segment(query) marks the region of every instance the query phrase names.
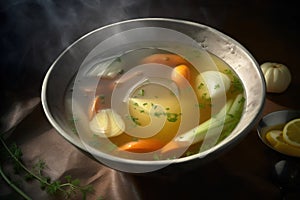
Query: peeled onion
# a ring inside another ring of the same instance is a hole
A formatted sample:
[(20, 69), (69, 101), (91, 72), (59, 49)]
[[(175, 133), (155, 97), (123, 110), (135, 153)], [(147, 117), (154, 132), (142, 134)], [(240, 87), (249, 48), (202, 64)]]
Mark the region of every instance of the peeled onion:
[(102, 137), (112, 137), (117, 136), (123, 133), (125, 126), (124, 122), (120, 115), (116, 113), (111, 109), (103, 109), (95, 115), (89, 124), (91, 130), (94, 134), (99, 136)]
[[(221, 72), (217, 71), (205, 71), (197, 76), (196, 81), (197, 90), (199, 95), (201, 96), (206, 93), (209, 94), (210, 99), (211, 98), (217, 98), (223, 96), (229, 90), (231, 83), (231, 81), (229, 77), (225, 74)], [(203, 86), (202, 88), (200, 87)]]

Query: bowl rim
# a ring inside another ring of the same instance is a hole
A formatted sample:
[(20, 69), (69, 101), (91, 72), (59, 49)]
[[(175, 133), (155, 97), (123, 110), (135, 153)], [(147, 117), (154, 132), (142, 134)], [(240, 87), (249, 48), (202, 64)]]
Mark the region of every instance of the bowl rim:
[(208, 29), (212, 32), (217, 34), (231, 42), (241, 48), (243, 52), (247, 55), (257, 68), (260, 77), (262, 77), (261, 82), (262, 80), (262, 97), (259, 103), (258, 111), (253, 118), (254, 120), (245, 127), (242, 132), (238, 134), (238, 137), (233, 137), (228, 141), (224, 144), (224, 140), (218, 144), (207, 150), (190, 156), (186, 156), (186, 157), (167, 160), (153, 160), (149, 161), (145, 160), (138, 160), (115, 157), (108, 154), (105, 158), (114, 161), (121, 161), (122, 163), (133, 164), (151, 165), (181, 163), (199, 158), (203, 158), (207, 155), (213, 153), (217, 153), (226, 149), (231, 146), (236, 143), (248, 134), (248, 133), (254, 126), (259, 120), (262, 114), (265, 103), (265, 97), (266, 88), (265, 81), (263, 77), (263, 73), (253, 55), (242, 45), (234, 39), (229, 36), (210, 26), (196, 22), (181, 19), (169, 18), (153, 18), (137, 18), (121, 21), (106, 25), (91, 31), (80, 37), (76, 40), (63, 51), (59, 55), (51, 65), (48, 70), (45, 76), (42, 84), (41, 97), (42, 106), (47, 117), (50, 123), (58, 132), (62, 136), (68, 141), (80, 149), (86, 151), (86, 149), (82, 146), (81, 142), (74, 141), (56, 121), (54, 117), (50, 112), (47, 101), (47, 92), (48, 80), (56, 64), (64, 55), (68, 51), (81, 40), (89, 36), (98, 31), (121, 24), (143, 21), (160, 21), (181, 23), (203, 28)]

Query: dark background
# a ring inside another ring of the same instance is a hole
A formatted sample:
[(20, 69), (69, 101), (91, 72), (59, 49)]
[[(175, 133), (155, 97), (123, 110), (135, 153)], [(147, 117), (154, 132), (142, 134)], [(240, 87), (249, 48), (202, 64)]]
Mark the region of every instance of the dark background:
[(77, 39), (92, 30), (111, 23), (132, 18), (151, 17), (162, 17), (184, 19), (205, 24), (217, 29), (234, 38), (247, 48), (260, 63), (267, 61), (275, 61), (284, 63), (288, 65), (298, 65), (298, 53), (300, 24), (298, 7), (290, 1), (254, 0), (250, 1), (228, 0), (179, 0), (175, 1), (165, 0), (128, 0), (124, 1), (118, 0), (73, 0), (69, 1), (51, 0), (0, 0), (0, 17), (1, 21), (0, 34), (0, 79), (1, 97), (1, 111), (7, 110), (13, 102), (20, 98), (39, 95), (42, 80), (45, 73), (53, 61), (63, 50)]
[[(47, 70), (60, 53), (76, 40), (88, 32), (105, 25), (128, 19), (147, 17), (161, 17), (190, 20), (210, 26), (226, 34), (239, 42), (250, 51), (259, 64), (268, 61), (286, 64), (292, 72), (292, 83), (286, 92), (282, 94), (268, 94), (264, 114), (274, 110), (283, 108), (300, 109), (299, 89), (300, 85), (299, 53), (300, 17), (298, 6), (291, 1), (254, 0), (250, 1), (228, 0), (107, 0), (75, 0), (71, 1), (53, 0), (0, 0), (0, 128), (1, 132), (10, 128), (9, 114), (22, 101), (40, 96), (42, 81)], [(269, 151), (260, 143), (255, 130), (252, 130), (247, 138), (234, 149), (209, 165), (203, 168), (204, 172), (194, 175), (208, 182), (201, 182), (205, 197), (231, 197), (242, 200), (244, 194), (248, 195), (246, 199), (281, 199), (276, 184), (272, 182), (268, 169), (283, 157)], [(176, 182), (165, 177), (156, 178), (134, 178), (135, 188), (143, 199), (164, 198), (184, 199), (190, 198), (197, 193), (198, 187), (192, 184), (193, 176), (179, 177)], [(209, 172), (215, 173), (210, 180)], [(175, 186), (168, 188), (167, 184)], [(163, 195), (158, 195), (159, 191)], [(167, 187), (167, 191), (163, 187)]]

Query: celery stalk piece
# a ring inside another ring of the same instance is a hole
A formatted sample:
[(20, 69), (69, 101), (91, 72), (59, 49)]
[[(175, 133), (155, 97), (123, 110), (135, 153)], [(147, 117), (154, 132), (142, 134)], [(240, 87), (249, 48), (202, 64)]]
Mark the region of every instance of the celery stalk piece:
[[(230, 99), (217, 115), (212, 117), (198, 126), (191, 130), (185, 133), (180, 135), (176, 138), (175, 137), (175, 141), (180, 142), (188, 142), (192, 144), (198, 143), (203, 141), (205, 137), (208, 130), (211, 129), (210, 131), (210, 135), (211, 137), (215, 136), (219, 136), (220, 134), (218, 127), (223, 126), (221, 136), (224, 137), (223, 133), (227, 133), (232, 131), (239, 121), (240, 118), (243, 110), (244, 100), (243, 94), (239, 94), (234, 100)], [(225, 114), (225, 120), (224, 117), (224, 112)]]

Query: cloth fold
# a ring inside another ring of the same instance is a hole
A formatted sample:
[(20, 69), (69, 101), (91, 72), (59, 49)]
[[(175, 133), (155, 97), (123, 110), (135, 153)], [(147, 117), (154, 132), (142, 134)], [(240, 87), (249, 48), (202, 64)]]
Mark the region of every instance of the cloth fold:
[(15, 102), (12, 104), (10, 110), (2, 115), (1, 114), (0, 123), (0, 132), (1, 134), (7, 132), (8, 132), (16, 126), (28, 115), (29, 115), (40, 102), (40, 98), (39, 97), (35, 97), (33, 98), (28, 98), (30, 99)]
[[(18, 116), (6, 118), (8, 120), (13, 118), (16, 125), (12, 123), (10, 128), (15, 127), (7, 139), (7, 143), (14, 142), (20, 147), (23, 153), (22, 159), (26, 166), (30, 168), (41, 159), (47, 164), (44, 170), (45, 175), (50, 177), (53, 180), (59, 180), (64, 181), (65, 176), (70, 176), (75, 179), (79, 179), (82, 185), (90, 185), (94, 188), (94, 192), (88, 194), (88, 199), (133, 199), (140, 199), (137, 192), (135, 192), (129, 181), (130, 175), (119, 172), (109, 168), (93, 160), (61, 137), (51, 126), (44, 115), (41, 105), (34, 97), (31, 102), (27, 102), (26, 105), (33, 105), (29, 108), (29, 106), (22, 106), (23, 110), (19, 105), (7, 116), (14, 116), (14, 112), (18, 112)], [(54, 199), (41, 189), (37, 183), (21, 181), (21, 188), (33, 199)], [(2, 179), (1, 184), (0, 195), (1, 199), (11, 199), (15, 194), (10, 188), (6, 186)], [(5, 171), (8, 171), (9, 175), (17, 179), (21, 178), (13, 173), (11, 164), (1, 163), (4, 167)], [(81, 199), (79, 192), (74, 199)], [(20, 196), (14, 199), (21, 199)]]
[[(100, 197), (103, 199), (128, 199), (132, 200), (139, 199), (192, 199), (196, 196), (203, 198), (215, 198), (226, 197), (234, 199), (251, 199), (255, 198), (276, 199), (280, 198), (280, 190), (270, 177), (272, 165), (280, 158), (277, 154), (267, 149), (258, 139), (256, 132), (252, 131), (241, 143), (228, 152), (216, 159), (202, 166), (187, 172), (173, 172), (165, 175), (157, 173), (147, 174), (130, 174), (121, 172), (111, 169), (92, 159), (61, 137), (49, 123), (44, 114), (41, 104), (33, 97), (32, 102), (28, 102), (22, 105), (29, 105), (16, 108), (7, 116), (14, 116), (13, 112), (18, 112), (18, 117), (13, 117), (15, 123), (20, 122), (16, 125), (11, 124), (14, 129), (7, 139), (8, 142), (14, 141), (19, 145), (23, 153), (23, 160), (27, 167), (32, 167), (39, 159), (44, 160), (47, 166), (44, 171), (45, 175), (49, 176), (52, 180), (64, 180), (65, 176), (69, 175), (74, 178), (78, 178), (83, 185), (90, 184), (94, 188), (94, 192), (88, 195), (88, 199), (96, 199)], [(27, 194), (33, 199), (54, 199), (41, 189), (37, 183), (27, 183), (23, 181), (22, 187)], [(1, 199), (11, 199), (15, 193), (1, 182)], [(13, 166), (2, 163), (10, 174), (12, 174), (11, 167)], [(267, 105), (277, 106), (268, 100)], [(81, 195), (79, 194), (73, 199), (81, 199)], [(18, 196), (13, 198), (18, 200)], [(267, 106), (266, 110), (271, 109)]]

